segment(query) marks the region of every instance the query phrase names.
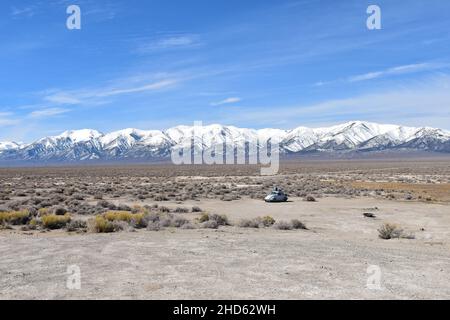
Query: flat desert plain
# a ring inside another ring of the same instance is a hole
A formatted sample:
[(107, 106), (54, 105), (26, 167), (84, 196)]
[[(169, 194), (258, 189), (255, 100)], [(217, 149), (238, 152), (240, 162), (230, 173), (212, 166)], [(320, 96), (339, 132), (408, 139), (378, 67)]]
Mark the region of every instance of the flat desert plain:
[[(26, 168), (0, 169), (0, 215), (3, 219), (0, 232), (0, 299), (450, 299), (450, 163), (448, 158), (433, 159), (358, 161), (308, 161), (283, 163), (279, 176), (262, 178), (255, 167), (176, 167), (167, 165), (133, 166)], [(290, 197), (287, 203), (266, 203), (261, 199), (276, 185), (282, 187)], [(391, 239), (381, 239), (379, 230), (386, 223), (396, 228)], [(55, 225), (52, 216), (61, 218)]]

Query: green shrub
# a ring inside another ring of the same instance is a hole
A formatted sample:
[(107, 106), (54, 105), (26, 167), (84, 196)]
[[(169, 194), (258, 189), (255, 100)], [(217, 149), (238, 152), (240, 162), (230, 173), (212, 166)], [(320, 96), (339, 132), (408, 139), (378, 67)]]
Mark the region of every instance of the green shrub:
[(261, 220), (262, 223), (265, 227), (269, 227), (275, 224), (276, 222), (276, 221), (273, 217), (269, 216), (264, 216)]
[(119, 222), (121, 221), (137, 227), (145, 227), (144, 219), (145, 213), (132, 213), (128, 211), (109, 211), (104, 214), (104, 218), (109, 221), (112, 222)]
[(226, 215), (222, 215), (214, 214), (203, 213), (198, 219), (199, 222), (202, 223), (210, 221), (212, 221), (216, 222), (218, 226), (226, 226), (230, 225), (228, 218)]
[(65, 216), (61, 216), (54, 214), (50, 215), (46, 215), (42, 217), (42, 224), (44, 228), (51, 229), (60, 229), (64, 227), (71, 221), (71, 216), (68, 214), (63, 215)]
[(28, 210), (23, 210), (21, 211), (0, 212), (0, 224), (6, 224), (4, 223), (15, 225), (23, 225), (27, 224), (30, 219), (30, 214)]
[(109, 221), (102, 216), (97, 216), (94, 218), (89, 220), (87, 224), (89, 232), (100, 233), (111, 233), (115, 231), (115, 229), (113, 223)]

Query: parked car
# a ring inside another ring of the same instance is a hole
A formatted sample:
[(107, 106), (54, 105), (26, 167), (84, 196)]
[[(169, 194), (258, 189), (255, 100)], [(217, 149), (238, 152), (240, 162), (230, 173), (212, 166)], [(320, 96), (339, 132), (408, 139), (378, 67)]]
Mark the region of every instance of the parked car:
[(281, 188), (275, 187), (270, 194), (265, 197), (265, 201), (268, 202), (285, 202), (288, 200), (288, 196), (280, 189)]

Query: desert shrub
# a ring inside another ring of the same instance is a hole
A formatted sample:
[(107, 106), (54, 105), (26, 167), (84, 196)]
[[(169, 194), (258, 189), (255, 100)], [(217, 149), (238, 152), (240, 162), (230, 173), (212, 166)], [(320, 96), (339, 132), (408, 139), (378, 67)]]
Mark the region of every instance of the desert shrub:
[(269, 227), (275, 224), (276, 222), (276, 221), (273, 217), (269, 216), (264, 216), (261, 220), (261, 221), (264, 226), (265, 227)]
[(115, 231), (114, 225), (110, 221), (106, 220), (103, 216), (96, 216), (95, 218), (88, 220), (87, 224), (88, 230), (89, 231), (95, 233), (110, 233)]
[(159, 223), (161, 227), (170, 227), (172, 225), (172, 221), (173, 217), (169, 215), (165, 215), (160, 217)]
[(158, 195), (154, 197), (154, 200), (157, 201), (168, 201), (169, 199), (164, 195)]
[(42, 223), (41, 219), (34, 218), (29, 221), (28, 225), (34, 228), (36, 228), (41, 225), (42, 225)]
[(202, 214), (198, 219), (199, 222), (202, 223), (208, 221), (209, 221), (209, 214), (207, 213), (202, 213)]
[(177, 217), (173, 219), (170, 226), (172, 227), (179, 228), (189, 223), (190, 222), (186, 219), (179, 217)]
[(148, 223), (146, 228), (147, 228), (148, 231), (160, 231), (162, 227), (159, 222), (160, 221), (152, 221)]
[(87, 224), (85, 221), (79, 220), (74, 220), (70, 222), (66, 225), (66, 230), (70, 232), (72, 232), (80, 230), (84, 230), (87, 228)]
[(27, 210), (23, 210), (21, 211), (0, 212), (0, 224), (23, 225), (27, 224), (30, 219), (30, 214)]
[(80, 200), (80, 201), (85, 199), (85, 195), (78, 193), (74, 193), (72, 196), (72, 198), (76, 200)]
[(189, 209), (188, 208), (178, 207), (173, 211), (176, 213), (188, 213), (189, 211)]
[(62, 216), (66, 214), (67, 212), (67, 210), (65, 208), (61, 207), (56, 207), (53, 212), (54, 212), (55, 215)]
[(273, 227), (276, 229), (281, 230), (292, 230), (293, 228), (293, 227), (292, 223), (284, 221), (280, 221), (276, 223), (275, 223)]
[(199, 222), (202, 223), (210, 221), (214, 221), (220, 226), (225, 226), (230, 225), (228, 218), (226, 215), (222, 215), (214, 214), (203, 213), (198, 219)]
[(291, 220), (291, 224), (293, 228), (294, 229), (298, 229), (307, 230), (307, 228), (305, 224), (300, 221), (296, 219), (292, 219), (294, 220)]
[(117, 207), (117, 210), (122, 211), (130, 211), (131, 213), (132, 209), (132, 208), (127, 205), (123, 204), (119, 204)]
[(215, 221), (220, 226), (225, 226), (230, 225), (229, 220), (228, 222), (228, 217), (225, 215), (211, 214), (213, 215), (209, 215), (209, 220), (211, 221)]
[(42, 224), (44, 228), (51, 229), (60, 229), (64, 227), (71, 221), (71, 216), (68, 214), (63, 215), (65, 216), (60, 216), (53, 214), (49, 215), (46, 215), (42, 217)]
[(316, 202), (316, 199), (312, 196), (306, 196), (304, 199), (304, 201), (311, 202)]
[(217, 222), (213, 220), (208, 220), (210, 221), (206, 221), (202, 223), (201, 222), (201, 227), (207, 229), (217, 229), (219, 226)]
[(181, 227), (181, 229), (196, 229), (196, 226), (193, 224), (189, 222), (184, 224)]
[(115, 210), (116, 208), (116, 206), (112, 203), (105, 200), (104, 200), (97, 202), (97, 206), (104, 208), (110, 209), (111, 210)]
[(387, 240), (392, 239), (397, 239), (402, 237), (403, 233), (403, 229), (399, 228), (397, 225), (388, 223), (384, 223), (378, 230), (379, 234), (379, 238)]
[(138, 213), (134, 214), (130, 212), (126, 211), (109, 211), (104, 214), (104, 218), (109, 221), (111, 222), (116, 221), (121, 221), (126, 222), (126, 223), (135, 225), (137, 227), (145, 227), (143, 224), (144, 213)]
[(165, 213), (169, 213), (170, 211), (170, 209), (168, 207), (162, 206), (160, 208), (159, 206), (159, 211)]
[(137, 205), (134, 205), (132, 209), (131, 208), (131, 212), (135, 214), (140, 213), (146, 212), (146, 209), (141, 206)]
[(200, 207), (196, 206), (193, 206), (191, 211), (194, 213), (198, 213), (203, 211)]
[(113, 225), (114, 232), (125, 231), (135, 231), (134, 227), (129, 223), (128, 223), (125, 221), (112, 221), (112, 227)]
[(45, 216), (46, 215), (50, 214), (50, 210), (47, 208), (41, 208), (39, 209), (38, 210), (38, 216), (41, 217)]
[(376, 215), (373, 213), (363, 213), (363, 216), (367, 218), (376, 218)]
[(152, 213), (145, 214), (142, 219), (142, 224), (148, 225), (148, 224), (160, 221), (161, 214), (160, 213), (150, 212)]
[(253, 219), (243, 219), (238, 223), (239, 227), (246, 228), (259, 228), (263, 225), (261, 219), (262, 218), (255, 218)]

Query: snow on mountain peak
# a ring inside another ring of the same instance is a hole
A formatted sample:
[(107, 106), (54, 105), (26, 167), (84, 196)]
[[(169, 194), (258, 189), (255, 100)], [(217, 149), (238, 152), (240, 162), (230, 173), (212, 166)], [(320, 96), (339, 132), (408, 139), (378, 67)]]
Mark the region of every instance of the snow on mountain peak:
[(292, 130), (270, 129), (259, 129), (259, 130), (214, 124), (201, 127), (187, 126), (174, 127), (163, 131), (157, 130), (142, 130), (130, 128), (105, 134), (89, 129), (67, 131), (58, 136), (43, 138), (33, 143), (26, 145), (19, 144), (12, 142), (0, 142), (0, 158), (31, 160), (63, 160), (78, 161), (88, 159), (107, 159), (159, 157), (168, 157), (173, 147), (191, 147), (191, 140), (194, 132), (197, 140), (195, 148), (206, 150), (223, 143), (241, 145), (247, 142), (255, 143), (264, 143), (270, 139), (274, 139), (280, 142), (281, 152), (322, 151), (383, 150), (391, 148), (405, 148), (446, 152), (450, 152), (450, 131), (425, 127), (421, 128), (407, 127), (389, 124), (382, 124), (360, 121), (354, 121), (334, 126), (317, 128), (299, 127)]
[(15, 142), (6, 141), (4, 142), (0, 142), (0, 152), (3, 151), (8, 150), (12, 150), (19, 149), (21, 145)]
[(60, 135), (54, 138), (69, 138), (73, 142), (75, 143), (84, 142), (99, 138), (103, 136), (103, 134), (96, 130), (88, 129), (83, 129), (79, 130), (76, 130), (66, 131)]

